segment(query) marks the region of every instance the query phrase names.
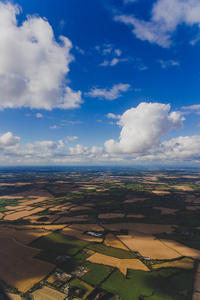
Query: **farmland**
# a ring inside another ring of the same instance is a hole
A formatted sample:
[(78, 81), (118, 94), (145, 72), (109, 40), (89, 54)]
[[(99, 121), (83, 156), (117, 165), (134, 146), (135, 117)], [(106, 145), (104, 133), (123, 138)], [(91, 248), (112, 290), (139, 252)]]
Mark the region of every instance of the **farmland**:
[(11, 295), (11, 299), (66, 299), (80, 299), (91, 300), (95, 298), (113, 300), (119, 299), (128, 300), (146, 299), (153, 300), (187, 300), (200, 296), (199, 286), (200, 244), (200, 171), (194, 170), (159, 170), (103, 169), (69, 169), (55, 170), (46, 168), (42, 170), (20, 170), (16, 172), (0, 172), (0, 262), (1, 266), (0, 270), (3, 288)]

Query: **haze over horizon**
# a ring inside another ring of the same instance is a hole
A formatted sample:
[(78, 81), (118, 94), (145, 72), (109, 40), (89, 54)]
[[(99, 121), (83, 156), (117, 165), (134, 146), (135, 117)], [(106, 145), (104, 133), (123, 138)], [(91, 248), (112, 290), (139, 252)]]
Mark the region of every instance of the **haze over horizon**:
[(30, 1), (0, 1), (0, 118), (1, 122), (0, 137), (0, 166), (13, 165), (114, 165), (167, 165), (200, 166), (200, 72), (200, 2), (196, 0), (106, 0), (86, 1), (76, 0), (54, 1), (40, 0)]

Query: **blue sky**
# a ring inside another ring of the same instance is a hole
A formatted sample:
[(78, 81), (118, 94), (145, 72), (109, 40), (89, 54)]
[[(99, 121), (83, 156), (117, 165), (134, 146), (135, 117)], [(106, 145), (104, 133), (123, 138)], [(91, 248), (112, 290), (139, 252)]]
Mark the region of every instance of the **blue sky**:
[(21, 0), (10, 2), (0, 2), (0, 164), (5, 165), (102, 165), (110, 164), (139, 165), (198, 165), (200, 161), (200, 71), (200, 2), (196, 0), (88, 0), (30, 1)]

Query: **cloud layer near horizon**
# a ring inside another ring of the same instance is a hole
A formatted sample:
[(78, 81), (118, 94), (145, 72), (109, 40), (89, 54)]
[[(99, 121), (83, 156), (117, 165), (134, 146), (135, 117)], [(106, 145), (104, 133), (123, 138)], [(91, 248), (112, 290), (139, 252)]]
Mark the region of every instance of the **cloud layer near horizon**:
[(69, 71), (69, 63), (73, 60), (73, 56), (69, 53), (72, 47), (71, 41), (66, 37), (60, 36), (60, 43), (56, 42), (52, 28), (46, 19), (35, 16), (29, 16), (19, 27), (16, 17), (20, 12), (20, 8), (16, 5), (10, 3), (4, 4), (0, 1), (0, 29), (1, 33), (0, 38), (0, 109), (7, 108), (27, 107), (41, 109), (41, 108), (50, 110), (54, 108), (68, 109), (78, 107), (82, 101), (80, 91), (76, 92), (66, 85), (66, 76)]

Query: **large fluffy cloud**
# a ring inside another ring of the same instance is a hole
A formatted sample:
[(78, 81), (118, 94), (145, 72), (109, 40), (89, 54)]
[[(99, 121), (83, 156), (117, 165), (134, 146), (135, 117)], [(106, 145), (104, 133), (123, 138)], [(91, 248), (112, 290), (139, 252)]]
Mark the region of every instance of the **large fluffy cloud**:
[[(134, 27), (133, 32), (136, 36), (138, 38), (144, 41), (145, 39), (151, 43), (155, 43), (163, 47), (169, 47), (172, 43), (172, 38), (173, 34), (176, 30), (179, 25), (184, 24), (188, 26), (200, 25), (200, 4), (199, 0), (157, 0), (154, 4), (151, 13), (151, 17), (149, 21), (140, 20), (133, 15), (121, 15), (119, 14), (115, 16), (115, 20)], [(199, 39), (194, 39), (191, 43), (193, 44)]]
[(184, 118), (180, 117), (179, 113), (175, 112), (169, 113), (170, 109), (170, 105), (168, 105), (157, 103), (140, 103), (137, 108), (132, 108), (126, 111), (121, 117), (118, 123), (122, 128), (120, 135), (119, 142), (116, 142), (112, 139), (105, 142), (105, 146), (108, 153), (143, 153), (150, 149), (159, 145), (161, 137), (173, 129), (180, 129), (182, 126), (182, 122)]
[(8, 147), (13, 146), (19, 143), (20, 139), (20, 137), (14, 136), (13, 135), (11, 132), (8, 132), (0, 136), (0, 148), (4, 148)]
[(66, 76), (69, 71), (69, 63), (74, 59), (70, 52), (72, 44), (68, 38), (60, 36), (60, 43), (56, 43), (52, 28), (46, 19), (34, 16), (29, 16), (19, 27), (16, 17), (20, 12), (20, 8), (10, 3), (4, 4), (0, 1), (0, 94), (0, 109), (7, 108), (25, 107), (51, 109), (56, 107), (65, 109), (78, 107), (82, 100), (80, 91), (76, 92), (66, 85)]

